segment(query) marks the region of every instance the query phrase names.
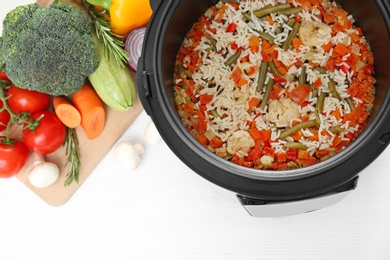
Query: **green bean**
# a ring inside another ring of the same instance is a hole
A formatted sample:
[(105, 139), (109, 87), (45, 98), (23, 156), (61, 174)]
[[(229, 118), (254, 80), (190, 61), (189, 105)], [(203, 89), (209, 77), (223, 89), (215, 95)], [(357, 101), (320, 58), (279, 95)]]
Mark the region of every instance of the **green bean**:
[(344, 129), (339, 125), (335, 126), (333, 126), (329, 128), (329, 131), (333, 133), (334, 134), (339, 134), (345, 131), (345, 129)]
[(334, 151), (332, 151), (327, 155), (325, 156), (320, 159), (322, 161), (324, 161), (332, 157), (338, 153)]
[(262, 91), (266, 77), (266, 76), (268, 69), (268, 62), (262, 62), (259, 69), (259, 73), (257, 83), (257, 89), (255, 89), (259, 92)]
[(351, 99), (348, 97), (347, 99), (346, 97), (346, 102), (347, 102), (349, 106), (351, 111), (355, 108), (355, 106)]
[(242, 14), (245, 19), (249, 21), (253, 22), (251, 15), (248, 13), (243, 12)]
[(221, 2), (226, 3), (232, 2), (236, 3), (240, 2), (237, 0), (221, 0)]
[(313, 69), (318, 70), (316, 71), (320, 72), (320, 74), (326, 74), (327, 72), (327, 70), (321, 67), (318, 67), (318, 66)]
[(321, 93), (317, 100), (316, 108), (316, 112), (319, 114), (321, 114), (323, 112), (324, 104), (326, 96), (326, 93), (325, 92), (321, 92)]
[(271, 70), (276, 76), (280, 78), (281, 77), (282, 77), (281, 73), (279, 72), (276, 66), (273, 61), (270, 61), (269, 60), (268, 65)]
[(301, 74), (299, 76), (298, 81), (299, 85), (305, 84), (306, 82), (306, 66), (303, 65), (301, 68), (302, 68), (301, 70)]
[(283, 46), (282, 46), (284, 51), (287, 51), (290, 47), (292, 40), (296, 35), (297, 34), (300, 27), (300, 23), (295, 23), (292, 28), (292, 30), (289, 34), (286, 40), (283, 44)]
[(339, 94), (336, 89), (334, 80), (333, 79), (329, 79), (328, 86), (328, 88), (330, 92), (332, 95), (333, 96), (339, 100), (342, 100), (341, 96)]
[(263, 7), (264, 8), (259, 9), (253, 12), (258, 18), (260, 18), (267, 15), (272, 13), (277, 12), (284, 9), (291, 8), (290, 4), (288, 3), (284, 3), (286, 4), (281, 4), (273, 6), (272, 5)]
[(269, 100), (269, 94), (272, 89), (274, 84), (274, 80), (271, 78), (270, 78), (267, 84), (265, 92), (261, 101), (260, 107), (263, 111), (266, 106)]
[(237, 61), (240, 56), (242, 52), (240, 49), (239, 51), (238, 51), (227, 59), (224, 64), (227, 66), (230, 66)]
[(289, 142), (285, 144), (284, 145), (285, 148), (294, 149), (306, 150), (309, 148), (305, 145), (297, 142)]
[(295, 19), (294, 18), (290, 18), (289, 20), (288, 18), (287, 25), (292, 28), (295, 23)]
[(291, 7), (289, 8), (283, 9), (279, 11), (278, 10), (278, 14), (288, 15), (297, 14), (300, 12), (301, 12), (302, 9), (299, 7), (294, 7), (296, 8)]
[(317, 126), (318, 124), (316, 120), (308, 120), (310, 121), (305, 121), (298, 124), (289, 129), (286, 130), (281, 133), (279, 138), (283, 140), (284, 139), (293, 134), (301, 130), (302, 129)]
[(215, 51), (217, 50), (217, 46), (215, 45), (217, 45), (217, 41), (212, 37), (211, 36), (207, 36), (207, 39), (210, 41), (211, 45), (210, 44), (211, 49)]
[(253, 31), (255, 31), (260, 35), (258, 36), (264, 40), (269, 41), (267, 42), (271, 45), (274, 45), (274, 38), (270, 35), (264, 32), (256, 30)]

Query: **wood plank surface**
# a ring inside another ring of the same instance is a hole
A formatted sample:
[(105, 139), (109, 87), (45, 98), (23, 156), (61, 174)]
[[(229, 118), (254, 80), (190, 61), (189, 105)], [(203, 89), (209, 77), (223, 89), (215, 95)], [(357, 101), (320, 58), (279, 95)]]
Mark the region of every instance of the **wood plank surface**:
[[(81, 158), (80, 173), (80, 179), (78, 184), (74, 182), (69, 186), (65, 187), (64, 184), (69, 168), (66, 164), (67, 158), (64, 147), (51, 154), (46, 155), (46, 160), (55, 163), (60, 169), (60, 177), (55, 183), (48, 187), (44, 188), (36, 188), (31, 185), (28, 179), (28, 174), (32, 167), (34, 162), (32, 155), (26, 164), (16, 177), (37, 195), (51, 206), (59, 206), (65, 204), (74, 193), (92, 172), (106, 154), (123, 134), (130, 126), (141, 112), (143, 108), (138, 96), (137, 97), (133, 107), (123, 112), (117, 111), (105, 106), (106, 114), (106, 122), (105, 127), (100, 136), (90, 141), (85, 135), (81, 127), (75, 128), (79, 139), (79, 149)], [(13, 127), (11, 136), (16, 139), (21, 139), (21, 132), (20, 128)], [(54, 0), (37, 0), (36, 3), (42, 6), (49, 6)]]

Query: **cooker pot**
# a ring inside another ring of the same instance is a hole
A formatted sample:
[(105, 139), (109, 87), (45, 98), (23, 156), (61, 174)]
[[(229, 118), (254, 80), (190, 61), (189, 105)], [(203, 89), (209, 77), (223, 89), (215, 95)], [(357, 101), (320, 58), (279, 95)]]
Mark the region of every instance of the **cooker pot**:
[(272, 171), (251, 169), (234, 164), (216, 156), (201, 145), (189, 134), (183, 125), (176, 109), (173, 92), (173, 78), (175, 59), (186, 33), (205, 10), (215, 4), (218, 0), (151, 0), (151, 5), (154, 11), (146, 32), (142, 54), (137, 68), (137, 82), (139, 95), (145, 111), (151, 117), (164, 140), (173, 152), (190, 168), (214, 186), (230, 192), (253, 216), (279, 216), (311, 211), (330, 205), (340, 200), (357, 186), (358, 173), (376, 159), (390, 142), (390, 94), (389, 90), (390, 74), (390, 43), (389, 39), (390, 25), (390, 0), (338, 0), (337, 2), (356, 18), (356, 25), (362, 27), (366, 37), (370, 44), (374, 55), (377, 82), (376, 87), (376, 97), (372, 113), (365, 128), (358, 138), (343, 151), (328, 160), (308, 167), (283, 171)]

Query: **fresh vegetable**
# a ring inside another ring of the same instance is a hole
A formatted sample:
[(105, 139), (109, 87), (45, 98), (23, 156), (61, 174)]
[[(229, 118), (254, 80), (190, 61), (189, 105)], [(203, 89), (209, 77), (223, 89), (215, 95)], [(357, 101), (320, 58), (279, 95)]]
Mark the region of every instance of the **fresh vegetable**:
[(106, 52), (104, 43), (97, 40), (98, 44), (98, 50), (100, 61), (99, 65), (95, 72), (88, 77), (93, 87), (103, 102), (113, 109), (120, 111), (124, 111), (133, 105), (136, 96), (135, 83), (132, 75), (128, 68), (120, 66), (115, 60), (110, 58)]
[(11, 116), (10, 115), (8, 111), (4, 108), (4, 104), (0, 99), (0, 131), (2, 131), (7, 128), (6, 127), (10, 121)]
[(50, 102), (50, 95), (43, 93), (31, 90), (25, 89), (20, 88), (14, 85), (12, 85), (7, 92), (7, 97), (8, 97), (7, 101), (12, 111), (16, 114), (18, 114), (22, 112), (31, 113), (37, 112), (43, 110), (47, 108)]
[(162, 138), (157, 129), (153, 121), (150, 121), (147, 125), (144, 132), (144, 137), (147, 142), (151, 144), (156, 144), (160, 142)]
[(121, 67), (125, 67), (126, 64), (129, 59), (128, 53), (124, 49), (124, 44), (123, 40), (124, 36), (116, 34), (111, 31), (111, 27), (109, 23), (109, 17), (106, 10), (87, 3), (83, 1), (86, 10), (92, 21), (93, 27), (95, 28), (95, 32), (97, 36), (97, 41), (102, 41), (107, 52), (109, 57), (113, 57), (116, 61)]
[(33, 113), (30, 117), (29, 116), (24, 126), (22, 134), (24, 142), (29, 149), (37, 153), (42, 154), (47, 154), (51, 153), (55, 151), (64, 143), (66, 136), (66, 128), (64, 125), (53, 112), (47, 111), (41, 111)]
[(33, 90), (53, 95), (68, 95), (80, 89), (84, 83), (87, 76), (94, 72), (99, 62), (95, 44), (92, 35), (91, 23), (86, 12), (69, 5), (58, 3), (54, 3), (48, 8), (32, 4), (19, 6), (7, 14), (3, 24), (1, 51), (5, 65), (5, 71), (10, 80), (16, 85), (21, 88)]
[(44, 188), (49, 186), (56, 182), (59, 177), (59, 173), (60, 173), (59, 169), (57, 165), (51, 162), (46, 162), (44, 156), (40, 154), (34, 153), (33, 152), (34, 162), (33, 167), (28, 174), (28, 179), (33, 186), (37, 188)]
[(134, 0), (130, 1), (126, 0), (85, 0), (90, 4), (104, 8), (109, 13), (110, 19), (111, 30), (115, 33), (120, 35), (124, 35), (137, 28), (147, 24), (152, 14), (152, 10), (150, 5), (149, 0)]
[(135, 73), (137, 69), (138, 60), (141, 56), (143, 43), (146, 30), (146, 27), (143, 27), (132, 30), (128, 35), (125, 42), (125, 49), (129, 55), (128, 65)]
[(70, 169), (67, 175), (66, 176), (67, 178), (64, 184), (64, 186), (69, 186), (74, 180), (77, 184), (79, 182), (79, 178), (80, 156), (78, 148), (79, 143), (77, 133), (76, 135), (75, 129), (69, 128), (67, 130), (67, 136), (65, 141), (65, 145), (66, 155), (68, 156), (66, 165), (70, 164)]
[(8, 178), (13, 176), (17, 174), (20, 169), (24, 166), (27, 161), (29, 157), (29, 150), (23, 142), (12, 140), (7, 140), (7, 138), (3, 136), (4, 137), (0, 137), (0, 178)]
[(77, 109), (80, 113), (81, 117), (81, 125), (88, 139), (93, 139), (99, 136), (103, 130), (105, 125), (105, 111), (101, 100), (93, 88), (89, 84), (85, 84), (82, 88), (71, 96), (72, 102)]
[(60, 96), (55, 96), (57, 97), (53, 97), (52, 104), (53, 102), (53, 107), (56, 114), (63, 124), (70, 128), (75, 128), (80, 125), (81, 121), (81, 115), (79, 111), (64, 97)]
[(144, 149), (142, 145), (138, 144), (133, 144), (129, 142), (123, 141), (122, 141), (115, 146), (114, 151), (114, 159), (118, 167), (123, 170), (132, 170), (136, 169), (139, 165), (141, 160), (140, 155), (144, 153)]

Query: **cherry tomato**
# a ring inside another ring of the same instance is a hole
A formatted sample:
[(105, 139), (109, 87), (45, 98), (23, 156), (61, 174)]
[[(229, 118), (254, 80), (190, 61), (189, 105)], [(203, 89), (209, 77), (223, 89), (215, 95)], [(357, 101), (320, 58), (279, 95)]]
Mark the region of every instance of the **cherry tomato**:
[(50, 100), (50, 95), (43, 93), (35, 91), (20, 88), (14, 85), (9, 88), (7, 95), (8, 99), (8, 104), (13, 112), (16, 114), (23, 112), (32, 113), (40, 111), (45, 109), (48, 107)]
[[(62, 122), (58, 118), (55, 114), (49, 111), (41, 111), (33, 113), (27, 120), (29, 121), (24, 125), (24, 129), (22, 133), (23, 139), (27, 147), (33, 151), (40, 154), (48, 154), (53, 152), (57, 150), (64, 142), (66, 138), (66, 128)], [(38, 118), (41, 118), (38, 122)]]
[(9, 144), (5, 143), (5, 137), (0, 137), (0, 178), (9, 178), (17, 174), (22, 167), (24, 166), (28, 159), (30, 151), (24, 143), (19, 141), (13, 141)]
[[(5, 111), (0, 112), (0, 131), (4, 130), (9, 122), (10, 120), (10, 115), (8, 111), (7, 110), (3, 110)], [(0, 99), (0, 111), (3, 107), (3, 103)]]

